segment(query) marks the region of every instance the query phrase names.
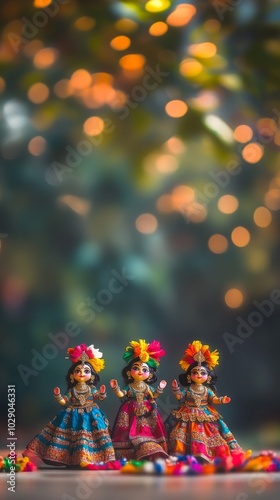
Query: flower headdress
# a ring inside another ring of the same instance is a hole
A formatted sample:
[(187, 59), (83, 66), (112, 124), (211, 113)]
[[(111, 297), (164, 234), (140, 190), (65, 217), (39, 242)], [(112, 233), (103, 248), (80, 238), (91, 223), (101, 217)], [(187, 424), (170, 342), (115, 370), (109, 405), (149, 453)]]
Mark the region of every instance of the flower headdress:
[(194, 341), (191, 343), (189, 343), (187, 349), (185, 350), (183, 358), (181, 359), (179, 363), (183, 370), (186, 371), (192, 363), (197, 362), (200, 366), (202, 362), (206, 362), (210, 369), (213, 369), (218, 363), (219, 358), (219, 354), (217, 350), (210, 352), (209, 345), (204, 345), (199, 341)]
[(86, 346), (85, 344), (81, 344), (67, 350), (67, 352), (72, 363), (76, 363), (77, 361), (86, 362), (90, 364), (94, 370), (98, 373), (104, 368), (105, 364), (104, 359), (102, 359), (103, 353), (99, 351), (99, 349), (94, 348), (94, 345)]
[(151, 368), (156, 369), (158, 368), (160, 362), (159, 358), (165, 355), (165, 351), (161, 347), (160, 342), (155, 340), (150, 343), (146, 343), (146, 341), (140, 338), (139, 341), (131, 341), (125, 352), (123, 358), (128, 365), (134, 358), (139, 358), (141, 362), (147, 363)]

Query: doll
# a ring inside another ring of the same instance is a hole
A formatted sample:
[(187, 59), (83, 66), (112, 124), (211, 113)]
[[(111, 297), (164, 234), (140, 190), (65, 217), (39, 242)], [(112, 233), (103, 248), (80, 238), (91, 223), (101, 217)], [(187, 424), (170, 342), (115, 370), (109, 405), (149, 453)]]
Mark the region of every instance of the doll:
[(110, 381), (111, 388), (118, 397), (124, 399), (116, 417), (115, 423), (113, 428), (112, 437), (117, 459), (123, 458), (141, 460), (145, 459), (168, 458), (165, 428), (162, 420), (157, 408), (156, 399), (163, 391), (166, 386), (166, 381), (161, 381), (155, 390), (151, 384), (157, 381), (156, 372), (159, 365), (159, 358), (165, 354), (158, 341), (154, 341), (147, 343), (141, 339), (137, 342), (132, 340), (124, 353), (123, 358), (127, 364), (122, 371), (122, 374), (125, 385), (121, 390), (116, 379)]
[(215, 408), (211, 404), (227, 404), (232, 400), (227, 396), (217, 397), (215, 385), (217, 378), (213, 368), (218, 364), (219, 354), (217, 350), (210, 352), (208, 345), (204, 345), (199, 341), (195, 341), (188, 345), (183, 357), (179, 363), (185, 373), (179, 375), (179, 380), (183, 388), (179, 387), (177, 380), (172, 380), (172, 390), (176, 398), (181, 403), (177, 410), (173, 410), (165, 422), (168, 438), (170, 455), (176, 456), (193, 455), (203, 461), (211, 462), (217, 457), (223, 457), (232, 455), (243, 455), (243, 451)]
[(68, 392), (62, 396), (58, 387), (54, 388), (54, 396), (57, 402), (64, 407), (48, 425), (28, 443), (27, 448), (23, 454), (30, 457), (30, 452), (38, 456), (47, 464), (58, 466), (64, 465), (69, 466), (84, 466), (88, 464), (97, 464), (116, 460), (109, 432), (108, 420), (102, 411), (98, 408), (97, 400), (101, 401), (106, 398), (106, 388), (103, 384), (98, 391), (94, 385), (100, 381), (99, 373), (104, 367), (103, 354), (92, 345), (88, 346), (82, 344), (73, 348), (69, 348), (67, 352), (72, 363), (66, 377)]

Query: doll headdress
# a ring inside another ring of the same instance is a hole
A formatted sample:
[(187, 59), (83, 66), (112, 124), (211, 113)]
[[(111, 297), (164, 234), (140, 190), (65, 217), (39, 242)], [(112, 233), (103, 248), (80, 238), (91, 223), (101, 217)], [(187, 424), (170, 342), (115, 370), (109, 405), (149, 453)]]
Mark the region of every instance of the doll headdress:
[(133, 359), (139, 358), (141, 362), (147, 363), (151, 368), (156, 369), (158, 368), (160, 361), (160, 357), (165, 356), (165, 351), (161, 347), (160, 342), (155, 340), (149, 343), (142, 339), (137, 340), (139, 341), (131, 341), (127, 347), (125, 352), (123, 358), (128, 365)]
[(85, 362), (89, 363), (92, 367), (97, 373), (101, 371), (105, 366), (105, 363), (103, 358), (103, 353), (98, 350), (100, 349), (94, 348), (93, 344), (87, 346), (83, 343), (72, 348), (68, 348), (67, 352), (72, 363), (76, 363), (78, 361)]
[(202, 362), (206, 362), (210, 369), (213, 369), (218, 363), (219, 358), (219, 354), (217, 350), (210, 352), (209, 345), (204, 345), (199, 341), (196, 340), (191, 343), (189, 343), (187, 348), (184, 353), (183, 358), (179, 362), (180, 365), (185, 372), (193, 362), (198, 362), (198, 365), (201, 365)]

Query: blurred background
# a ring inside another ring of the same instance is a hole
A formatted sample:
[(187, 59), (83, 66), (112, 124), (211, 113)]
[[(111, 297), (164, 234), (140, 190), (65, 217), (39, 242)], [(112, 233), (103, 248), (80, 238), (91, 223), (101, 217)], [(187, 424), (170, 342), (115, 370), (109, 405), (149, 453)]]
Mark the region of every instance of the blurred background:
[[(23, 447), (59, 410), (51, 392), (57, 384), (64, 392), (69, 361), (65, 359), (67, 348), (80, 343), (93, 344), (103, 352), (107, 367), (100, 375), (107, 387), (111, 378), (121, 380), (122, 356), (130, 340), (159, 340), (166, 351), (158, 375), (169, 383), (158, 403), (164, 419), (176, 405), (169, 384), (181, 371), (178, 364), (188, 343), (198, 339), (220, 352), (217, 387), (219, 395), (230, 395), (232, 403), (219, 409), (243, 448), (276, 448), (280, 446), (279, 403), (280, 294), (279, 267), (280, 153), (279, 33), (280, 7), (276, 0), (200, 0), (187, 2), (163, 0), (98, 1), (72, 0), (1, 1), (0, 87), (1, 147), (0, 221), (1, 245), (1, 387), (3, 448), (7, 426), (7, 384), (16, 385), (16, 422), (18, 446)], [(108, 397), (101, 405), (112, 425), (120, 403), (108, 387)]]

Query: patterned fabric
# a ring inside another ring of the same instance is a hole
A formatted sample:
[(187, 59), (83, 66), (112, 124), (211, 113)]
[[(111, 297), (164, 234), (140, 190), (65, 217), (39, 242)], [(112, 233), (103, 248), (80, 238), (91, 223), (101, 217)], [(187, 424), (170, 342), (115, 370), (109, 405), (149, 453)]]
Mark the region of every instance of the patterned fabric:
[[(167, 451), (166, 433), (163, 422), (157, 408), (155, 400), (145, 391), (143, 401), (137, 401), (137, 395), (129, 384), (123, 390), (127, 392), (127, 399), (123, 402), (117, 415), (113, 430), (112, 437), (116, 455), (116, 459), (125, 458), (138, 460), (158, 454), (165, 458), (168, 456)], [(156, 391), (151, 387), (149, 387), (149, 391)]]
[(79, 465), (82, 463), (90, 463), (97, 464), (101, 462), (107, 462), (115, 460), (115, 456), (114, 451), (109, 433), (109, 426), (107, 418), (94, 401), (94, 395), (97, 391), (96, 388), (92, 388), (86, 399), (85, 404), (81, 406), (71, 390), (63, 397), (67, 400), (67, 404), (45, 428), (28, 443), (27, 449), (41, 458), (45, 463), (53, 465), (65, 465), (70, 466)]
[(194, 455), (211, 462), (217, 457), (239, 454), (243, 454), (243, 451), (217, 411), (209, 403), (215, 394), (208, 388), (199, 406), (196, 405), (195, 396), (191, 388), (181, 390), (184, 396), (177, 410), (173, 410), (165, 422), (165, 425), (168, 436), (169, 450), (169, 454), (175, 456)]

